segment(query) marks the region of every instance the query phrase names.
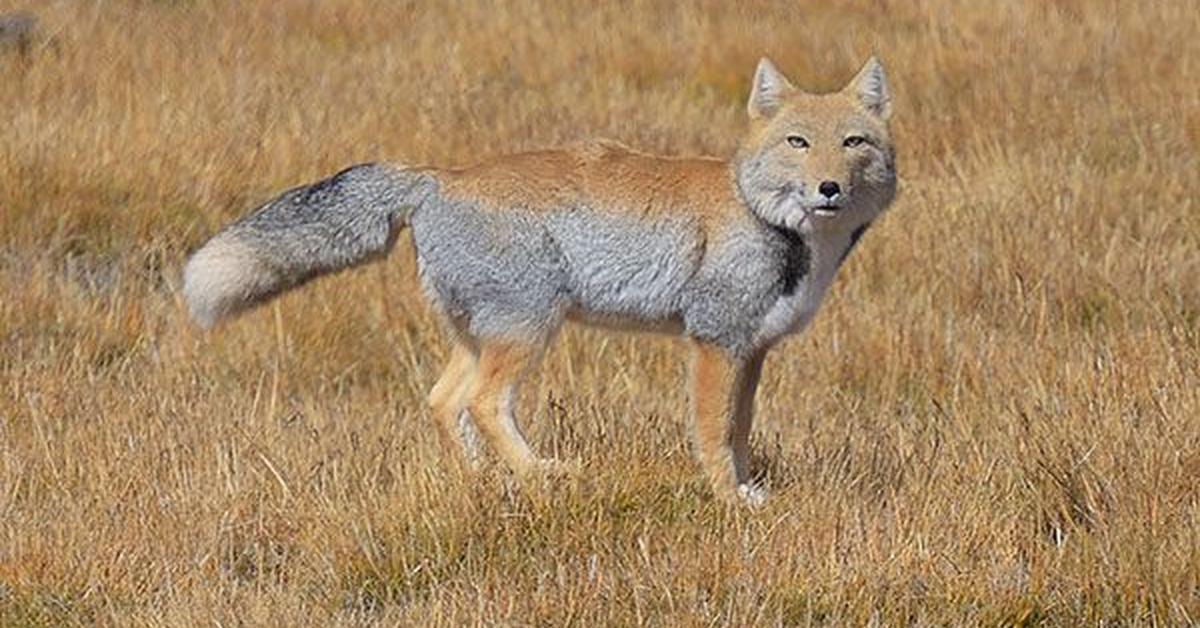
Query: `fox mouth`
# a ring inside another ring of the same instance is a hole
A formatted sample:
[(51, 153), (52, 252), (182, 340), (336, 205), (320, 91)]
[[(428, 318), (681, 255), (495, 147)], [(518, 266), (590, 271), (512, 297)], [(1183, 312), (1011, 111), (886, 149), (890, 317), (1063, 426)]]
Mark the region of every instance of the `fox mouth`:
[(824, 204), (813, 207), (813, 211), (819, 215), (833, 215), (837, 213), (842, 209), (839, 205), (831, 204)]

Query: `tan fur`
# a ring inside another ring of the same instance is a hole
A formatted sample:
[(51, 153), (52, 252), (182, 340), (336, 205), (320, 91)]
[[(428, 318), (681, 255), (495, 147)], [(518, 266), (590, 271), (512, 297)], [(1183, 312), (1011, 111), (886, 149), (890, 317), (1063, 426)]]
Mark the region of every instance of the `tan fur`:
[(763, 120), (752, 120), (744, 146), (755, 147), (779, 141), (778, 133), (798, 133), (811, 141), (812, 147), (806, 154), (804, 169), (813, 180), (848, 181), (855, 165), (841, 145), (842, 138), (851, 133), (866, 129), (889, 145), (890, 138), (886, 127), (880, 120), (866, 114), (848, 117), (845, 112), (857, 110), (856, 96), (846, 91), (833, 94), (815, 95), (799, 92), (792, 94), (781, 108), (772, 125)]
[(625, 213), (647, 218), (669, 214), (674, 216), (693, 215), (705, 226), (715, 228), (719, 222), (732, 220), (745, 215), (744, 206), (736, 199), (729, 163), (711, 158), (671, 158), (645, 154), (608, 140), (596, 140), (568, 148), (510, 155), (468, 168), (441, 172), (442, 192), (450, 199), (464, 199), (498, 209), (520, 207), (536, 211), (551, 211), (582, 204), (602, 213)]

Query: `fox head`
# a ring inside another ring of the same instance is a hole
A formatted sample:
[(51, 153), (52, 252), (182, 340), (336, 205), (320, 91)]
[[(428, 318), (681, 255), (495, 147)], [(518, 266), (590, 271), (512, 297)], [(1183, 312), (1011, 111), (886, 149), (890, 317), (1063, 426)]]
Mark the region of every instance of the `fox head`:
[(867, 223), (886, 208), (896, 193), (895, 158), (888, 125), (891, 97), (882, 65), (873, 56), (841, 91), (827, 94), (809, 94), (798, 89), (764, 57), (758, 64), (748, 105), (750, 126), (735, 159), (737, 182), (742, 198), (757, 215), (770, 224), (802, 232), (853, 229)]

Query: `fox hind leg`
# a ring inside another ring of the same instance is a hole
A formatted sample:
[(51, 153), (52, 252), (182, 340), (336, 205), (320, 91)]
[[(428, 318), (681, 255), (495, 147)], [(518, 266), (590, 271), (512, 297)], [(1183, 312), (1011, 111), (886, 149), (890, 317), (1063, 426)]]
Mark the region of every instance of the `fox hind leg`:
[(469, 465), (474, 466), (479, 459), (478, 436), (468, 410), (469, 394), (476, 374), (478, 358), (474, 351), (463, 343), (456, 342), (452, 350), (451, 357), (438, 380), (430, 391), (428, 402), (443, 444), (457, 456), (461, 456)]
[(514, 416), (514, 408), (520, 383), (542, 352), (541, 344), (507, 341), (484, 341), (481, 345), (476, 374), (469, 395), (469, 409), (483, 438), (513, 472), (519, 475), (528, 475), (536, 471), (554, 470), (558, 467), (555, 462), (538, 458), (527, 442)]

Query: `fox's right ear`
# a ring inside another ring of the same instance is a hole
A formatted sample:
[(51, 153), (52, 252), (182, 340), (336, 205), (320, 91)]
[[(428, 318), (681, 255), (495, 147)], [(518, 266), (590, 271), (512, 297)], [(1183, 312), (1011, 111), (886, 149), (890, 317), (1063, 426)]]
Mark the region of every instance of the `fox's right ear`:
[(872, 56), (867, 61), (857, 75), (850, 82), (846, 89), (855, 94), (864, 108), (871, 113), (885, 120), (889, 118), (891, 111), (891, 98), (890, 91), (883, 67), (876, 57)]
[(748, 103), (748, 112), (751, 119), (764, 119), (772, 117), (778, 110), (785, 96), (796, 90), (791, 83), (774, 65), (768, 58), (762, 57), (758, 63), (754, 77), (752, 89)]

